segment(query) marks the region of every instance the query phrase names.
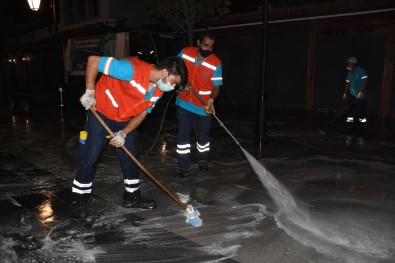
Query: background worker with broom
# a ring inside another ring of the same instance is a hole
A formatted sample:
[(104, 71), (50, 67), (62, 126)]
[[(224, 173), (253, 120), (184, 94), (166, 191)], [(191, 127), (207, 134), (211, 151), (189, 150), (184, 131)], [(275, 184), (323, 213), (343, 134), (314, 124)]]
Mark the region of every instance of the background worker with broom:
[[(86, 84), (86, 90), (80, 100), (83, 107), (88, 110), (95, 105), (98, 114), (105, 123), (114, 132), (109, 143), (116, 147), (116, 152), (120, 160), (124, 179), (125, 190), (123, 196), (125, 207), (151, 209), (156, 206), (155, 200), (142, 199), (139, 185), (139, 168), (120, 147), (124, 147), (138, 157), (137, 134), (136, 129), (150, 112), (164, 92), (173, 90), (176, 85), (185, 86), (187, 82), (187, 70), (184, 62), (179, 57), (168, 57), (156, 65), (150, 64), (134, 58), (127, 58), (120, 60), (110, 57), (90, 56), (87, 61)], [(74, 209), (76, 216), (83, 217), (87, 215), (87, 203), (92, 191), (92, 185), (98, 158), (109, 137), (105, 128), (94, 115), (91, 111), (88, 111), (85, 126), (87, 133), (87, 140), (80, 140), (78, 152), (79, 166), (72, 187), (72, 193)], [(96, 79), (99, 73), (103, 74), (95, 85)]]
[(346, 121), (350, 123), (355, 122), (365, 123), (367, 120), (365, 115), (365, 111), (367, 98), (367, 87), (368, 77), (366, 71), (362, 68), (357, 65), (357, 59), (354, 57), (350, 57), (345, 61), (348, 72), (347, 76), (346, 83), (345, 91), (343, 95), (343, 101), (349, 101), (350, 105)]

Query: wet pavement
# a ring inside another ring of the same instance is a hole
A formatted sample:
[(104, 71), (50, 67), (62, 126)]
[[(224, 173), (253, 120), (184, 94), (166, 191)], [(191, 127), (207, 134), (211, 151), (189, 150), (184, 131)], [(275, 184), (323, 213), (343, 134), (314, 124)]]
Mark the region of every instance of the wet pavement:
[[(246, 156), (220, 125), (213, 119), (209, 172), (202, 173), (194, 163), (188, 178), (178, 179), (174, 177), (176, 170), (176, 137), (177, 127), (172, 110), (168, 112), (158, 140), (150, 152), (161, 123), (161, 111), (149, 117), (139, 130), (140, 136), (141, 162), (154, 176), (182, 200), (198, 209), (204, 224), (200, 227), (194, 227), (186, 223), (185, 211), (153, 183), (148, 177), (141, 173), (143, 197), (157, 200), (159, 206), (153, 210), (126, 209), (122, 205), (123, 180), (118, 160), (110, 145), (104, 150), (99, 162), (93, 187), (94, 196), (89, 204), (89, 216), (85, 219), (75, 219), (72, 213), (70, 192), (77, 165), (78, 134), (83, 125), (83, 112), (66, 112), (61, 119), (59, 113), (44, 112), (32, 114), (0, 115), (0, 256), (4, 262), (270, 262), (395, 262), (395, 131), (393, 121), (380, 122), (372, 119), (365, 127), (354, 127), (338, 121), (323, 131), (318, 131), (333, 119), (331, 115), (307, 115), (279, 111), (269, 117), (267, 137), (269, 142), (258, 152), (253, 113), (217, 109), (218, 116), (246, 151), (254, 156), (261, 170), (254, 170)], [(259, 175), (266, 172), (274, 177), (289, 197), (274, 194), (265, 187)], [(297, 213), (287, 211), (294, 199), (300, 204)]]

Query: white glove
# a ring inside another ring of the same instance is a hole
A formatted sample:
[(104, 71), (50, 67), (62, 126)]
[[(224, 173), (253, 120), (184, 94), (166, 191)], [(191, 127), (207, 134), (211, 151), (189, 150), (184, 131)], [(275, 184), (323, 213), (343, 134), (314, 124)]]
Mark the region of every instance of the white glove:
[(89, 110), (92, 105), (93, 107), (96, 103), (96, 101), (94, 97), (95, 93), (95, 90), (87, 89), (83, 95), (80, 99), (80, 101), (83, 107), (87, 110)]
[(109, 144), (116, 147), (120, 147), (124, 145), (125, 144), (125, 140), (126, 134), (121, 130), (119, 131), (114, 133), (114, 137), (110, 136), (112, 135), (107, 136), (107, 138), (112, 138), (109, 143), (111, 143)]

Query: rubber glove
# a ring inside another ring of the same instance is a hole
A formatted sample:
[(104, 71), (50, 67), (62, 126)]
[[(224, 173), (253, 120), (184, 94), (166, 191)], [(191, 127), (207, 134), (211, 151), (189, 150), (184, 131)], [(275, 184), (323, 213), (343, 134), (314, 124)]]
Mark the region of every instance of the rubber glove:
[(119, 131), (114, 133), (114, 137), (111, 135), (106, 136), (107, 139), (111, 139), (109, 143), (109, 144), (118, 148), (118, 147), (122, 147), (125, 143), (126, 134), (121, 130)]
[(357, 96), (358, 99), (360, 99), (363, 95), (362, 91), (361, 93), (360, 91)]
[(96, 103), (96, 101), (94, 97), (95, 93), (95, 90), (87, 89), (83, 95), (80, 99), (80, 101), (83, 107), (87, 110), (89, 110), (90, 107), (95, 105)]
[(214, 100), (213, 99), (209, 99), (208, 103), (207, 104), (204, 108), (205, 108), (207, 114), (211, 114), (215, 115), (215, 109), (213, 104)]

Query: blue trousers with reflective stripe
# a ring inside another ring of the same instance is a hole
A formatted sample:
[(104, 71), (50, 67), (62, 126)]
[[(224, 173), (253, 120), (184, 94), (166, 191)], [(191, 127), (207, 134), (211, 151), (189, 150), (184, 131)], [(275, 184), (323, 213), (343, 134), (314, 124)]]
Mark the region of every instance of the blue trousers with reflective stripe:
[[(88, 111), (84, 129), (88, 132), (86, 143), (82, 145), (79, 141), (78, 154), (78, 158), (79, 164), (75, 179), (79, 184), (87, 184), (92, 183), (94, 178), (98, 159), (104, 147), (109, 141), (106, 137), (108, 133), (102, 125), (93, 114), (92, 112)], [(109, 146), (114, 148), (118, 157), (119, 157), (124, 179), (139, 179), (139, 169), (138, 167), (125, 152), (122, 148), (118, 148), (111, 146)], [(133, 131), (126, 136), (124, 146), (138, 159), (137, 132)], [(99, 112), (97, 112), (113, 132), (116, 132), (124, 128), (129, 122), (118, 122), (109, 119)], [(74, 192), (72, 193), (74, 200), (87, 200), (91, 194), (85, 193), (82, 194)], [(73, 188), (78, 186), (73, 184)]]
[[(355, 97), (351, 95), (350, 96), (350, 107), (348, 111), (348, 117), (353, 117), (354, 121), (357, 122), (359, 118), (366, 118), (366, 112), (365, 114), (366, 108), (367, 99), (358, 99)], [(355, 104), (354, 102), (355, 100)]]
[[(190, 144), (191, 131), (193, 128), (195, 134), (196, 142), (201, 145), (205, 145), (209, 143), (209, 139), (210, 137), (209, 132), (211, 125), (211, 116), (202, 116), (186, 110), (178, 106), (176, 113), (178, 121), (178, 135), (177, 144), (180, 145)], [(177, 153), (178, 163), (178, 167), (182, 169), (188, 170), (190, 167), (190, 153), (182, 153), (184, 154)], [(209, 151), (201, 152), (197, 151), (197, 160), (208, 160)]]

